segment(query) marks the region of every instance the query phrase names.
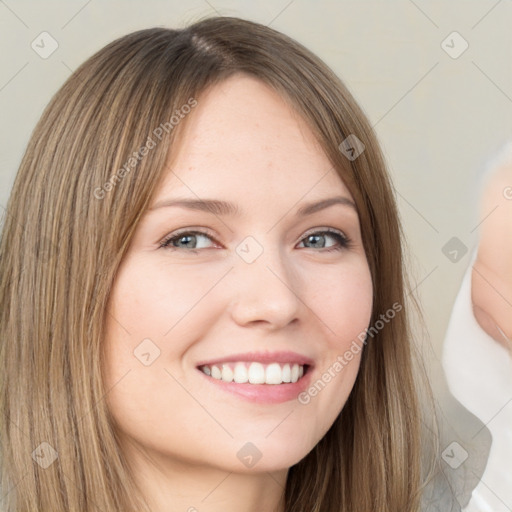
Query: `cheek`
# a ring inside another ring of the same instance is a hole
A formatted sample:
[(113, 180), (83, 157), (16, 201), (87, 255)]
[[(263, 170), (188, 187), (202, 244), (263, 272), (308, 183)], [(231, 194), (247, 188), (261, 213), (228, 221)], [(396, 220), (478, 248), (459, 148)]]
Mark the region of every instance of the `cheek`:
[(143, 336), (161, 340), (170, 337), (175, 338), (171, 331), (179, 331), (182, 323), (192, 316), (197, 326), (203, 321), (195, 315), (199, 311), (205, 312), (205, 308), (196, 308), (205, 297), (208, 291), (218, 279), (218, 275), (212, 275), (211, 271), (206, 275), (191, 269), (176, 270), (178, 267), (167, 267), (160, 262), (152, 265), (141, 259), (134, 258), (124, 266), (118, 277), (114, 289), (111, 311), (116, 320), (129, 332), (132, 338)]
[[(198, 411), (191, 406), (190, 398), (175, 379), (183, 379), (180, 366), (171, 364), (179, 359), (194, 338), (187, 327), (187, 313), (192, 315), (191, 307), (199, 301), (197, 288), (186, 283), (183, 274), (170, 277), (156, 265), (150, 265), (134, 257), (125, 261), (117, 276), (111, 296), (104, 346), (103, 369), (106, 389), (110, 390), (106, 398), (106, 402), (118, 429), (126, 436), (147, 440), (148, 445), (157, 447), (164, 444), (166, 434), (179, 438), (179, 424), (174, 431), (176, 408), (185, 411), (184, 418), (192, 411), (198, 416)], [(162, 425), (166, 425), (165, 434), (157, 428)]]
[[(116, 390), (132, 387), (130, 391), (132, 398), (139, 397), (144, 407), (152, 402), (142, 396), (154, 396), (155, 390), (159, 388), (163, 395), (169, 396), (173, 381), (165, 371), (170, 369), (174, 377), (183, 378), (186, 373), (181, 364), (183, 356), (194, 342), (212, 325), (218, 315), (217, 302), (212, 302), (208, 292), (220, 278), (210, 270), (200, 273), (190, 267), (179, 271), (174, 267), (135, 255), (127, 258), (120, 269), (114, 284), (108, 309), (106, 334), (104, 342), (105, 356), (103, 363), (107, 389), (116, 385)], [(119, 379), (123, 379), (123, 384), (118, 386)]]
[(315, 324), (322, 329), (324, 344), (320, 355), (316, 378), (311, 383), (310, 387), (298, 396), (298, 402), (304, 407), (303, 414), (317, 416), (317, 429), (322, 435), (329, 429), (344, 406), (358, 375), (365, 333), (371, 319), (373, 300), (373, 290), (371, 274), (365, 259), (356, 259), (344, 267), (335, 269), (324, 274), (322, 280), (318, 275), (310, 296), (313, 311), (320, 320)]
[(367, 263), (361, 263), (330, 273), (328, 278), (318, 279), (311, 294), (312, 308), (325, 325), (327, 337), (340, 348), (349, 343), (361, 333), (368, 325), (371, 318), (373, 298), (373, 291), (371, 275)]

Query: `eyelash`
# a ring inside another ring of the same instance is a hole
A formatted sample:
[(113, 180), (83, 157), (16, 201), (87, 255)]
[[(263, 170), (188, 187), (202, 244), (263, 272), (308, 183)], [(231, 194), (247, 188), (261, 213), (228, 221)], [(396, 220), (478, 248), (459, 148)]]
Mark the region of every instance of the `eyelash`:
[[(332, 252), (345, 250), (352, 248), (352, 240), (345, 235), (338, 231), (329, 228), (327, 229), (311, 232), (305, 235), (301, 242), (311, 236), (321, 234), (328, 234), (334, 237), (338, 241), (339, 245), (331, 248), (324, 249), (320, 249), (319, 252)], [(184, 250), (195, 253), (205, 249), (186, 249), (169, 246), (173, 241), (178, 240), (185, 235), (203, 235), (215, 242), (216, 242), (215, 238), (208, 231), (188, 230), (183, 230), (183, 231), (172, 234), (168, 236), (160, 243), (159, 248), (170, 250)]]

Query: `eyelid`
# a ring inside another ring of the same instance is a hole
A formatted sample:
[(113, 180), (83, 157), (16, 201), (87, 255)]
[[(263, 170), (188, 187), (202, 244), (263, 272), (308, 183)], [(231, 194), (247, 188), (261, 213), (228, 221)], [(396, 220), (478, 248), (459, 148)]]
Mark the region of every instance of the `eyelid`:
[(184, 234), (194, 234), (203, 235), (211, 238), (213, 242), (219, 243), (216, 238), (215, 234), (209, 228), (201, 227), (196, 227), (192, 226), (185, 228), (179, 229), (170, 233), (163, 238), (159, 243), (159, 247), (164, 247), (167, 242)]
[(335, 233), (339, 234), (348, 239), (349, 237), (345, 233), (345, 232), (339, 229), (327, 226), (319, 226), (321, 227), (316, 227), (309, 230), (305, 232), (302, 236), (301, 240), (311, 234), (314, 234), (320, 232)]

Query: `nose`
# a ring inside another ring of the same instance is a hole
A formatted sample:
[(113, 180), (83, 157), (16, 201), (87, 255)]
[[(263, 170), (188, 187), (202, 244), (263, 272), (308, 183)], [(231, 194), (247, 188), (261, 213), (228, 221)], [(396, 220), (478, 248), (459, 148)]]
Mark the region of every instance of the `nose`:
[(265, 325), (270, 329), (276, 329), (281, 328), (298, 319), (301, 308), (305, 306), (300, 297), (300, 290), (301, 284), (298, 274), (294, 272), (289, 263), (285, 261), (279, 250), (265, 247), (261, 255), (251, 262), (241, 257), (237, 259), (234, 269), (230, 274), (233, 298), (231, 304), (231, 315), (234, 321), (240, 325), (260, 324)]

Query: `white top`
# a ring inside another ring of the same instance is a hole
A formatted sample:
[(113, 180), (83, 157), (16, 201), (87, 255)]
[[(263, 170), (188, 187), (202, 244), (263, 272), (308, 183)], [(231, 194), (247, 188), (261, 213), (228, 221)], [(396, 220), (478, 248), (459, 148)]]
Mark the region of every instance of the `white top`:
[(512, 508), (512, 360), (506, 348), (490, 337), (480, 326), (473, 315), (471, 299), (471, 271), (477, 253), (474, 249), (471, 262), (465, 274), (453, 308), (443, 347), (443, 365), (450, 390), (457, 400), (484, 423), (492, 435), (492, 443), (485, 471), (478, 485), (473, 491), (471, 499), (464, 512), (510, 512)]

